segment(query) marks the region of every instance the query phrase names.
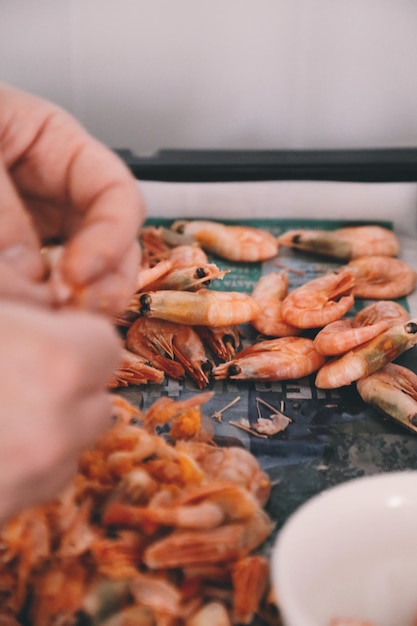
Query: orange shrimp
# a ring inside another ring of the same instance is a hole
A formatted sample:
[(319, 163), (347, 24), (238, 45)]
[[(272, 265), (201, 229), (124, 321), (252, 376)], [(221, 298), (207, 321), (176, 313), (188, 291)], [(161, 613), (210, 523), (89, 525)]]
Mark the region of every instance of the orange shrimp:
[[(213, 375), (216, 380), (228, 378), (236, 380), (250, 379), (275, 381), (301, 378), (309, 375), (318, 370), (325, 362), (326, 358), (315, 350), (312, 339), (300, 337), (281, 337), (270, 342), (266, 341), (247, 349), (238, 355), (238, 357), (229, 362), (220, 364), (214, 368)], [(271, 343), (272, 349), (267, 346), (263, 349), (261, 345)]]
[(205, 530), (187, 530), (175, 531), (163, 538), (155, 541), (146, 548), (144, 554), (144, 563), (151, 569), (186, 567), (203, 563), (210, 564), (223, 563), (242, 558), (262, 543), (271, 533), (273, 526), (272, 522), (263, 510), (259, 509), (256, 513), (246, 520), (222, 525), (213, 529)]
[(341, 356), (323, 365), (317, 373), (315, 383), (318, 388), (338, 388), (349, 384), (371, 374), (384, 366), (417, 343), (417, 319), (408, 321), (404, 324), (399, 324), (391, 327), (366, 343), (355, 348)]
[(284, 322), (282, 315), (282, 303), (288, 292), (288, 277), (285, 271), (280, 272), (272, 272), (261, 277), (255, 285), (252, 292), (252, 296), (262, 307), (261, 313), (250, 322), (256, 330), (266, 336), (270, 336), (277, 337), (300, 334), (302, 330)]
[(260, 306), (250, 295), (239, 292), (224, 292), (202, 289), (197, 292), (172, 291), (166, 290), (145, 293), (140, 296), (140, 315), (161, 319), (182, 324), (216, 326), (233, 325), (248, 322), (258, 315), (260, 311)]
[(121, 503), (110, 504), (106, 510), (106, 524), (115, 525), (128, 522), (129, 526), (149, 528), (150, 524), (157, 526), (170, 526), (174, 528), (195, 529), (206, 529), (215, 528), (224, 523), (246, 519), (255, 514), (259, 507), (259, 503), (248, 490), (237, 485), (224, 482), (210, 482), (179, 493), (179, 497), (174, 499), (169, 506), (157, 505), (149, 502), (146, 506), (137, 506)]
[[(168, 290), (183, 290), (196, 291), (202, 287), (206, 287), (215, 279), (223, 279), (225, 275), (232, 270), (220, 270), (216, 264), (194, 265), (173, 267), (171, 261), (168, 262), (162, 262), (152, 268), (153, 269), (157, 268), (161, 263), (168, 263), (172, 266), (161, 275), (156, 277), (154, 281), (149, 281), (146, 287), (147, 291)], [(133, 306), (134, 309), (138, 308)]]
[(337, 229), (332, 231), (318, 230), (291, 230), (278, 237), (279, 245), (296, 248), (342, 260), (347, 260), (367, 255), (380, 255), (395, 256), (399, 253), (400, 247), (398, 238), (391, 230), (377, 225), (367, 225), (365, 226), (354, 226)]
[(381, 300), (370, 304), (359, 311), (353, 318), (352, 322), (354, 327), (370, 325), (380, 321), (386, 321), (389, 326), (408, 321), (410, 318), (410, 314), (404, 307), (395, 301), (387, 300)]
[(266, 504), (271, 492), (271, 482), (269, 476), (261, 468), (257, 459), (246, 448), (236, 447), (224, 447), (213, 446), (203, 442), (187, 441), (177, 441), (176, 449), (185, 453), (196, 461), (203, 471), (207, 479), (211, 481), (227, 481), (245, 488), (251, 492), (262, 506)]
[(146, 357), (144, 350), (154, 352), (154, 356), (150, 361), (170, 375), (172, 366), (166, 364), (165, 360), (176, 358), (184, 369), (197, 384), (200, 389), (208, 384), (210, 376), (214, 363), (198, 334), (191, 326), (163, 320), (143, 318), (138, 318), (129, 328), (126, 335), (126, 347), (133, 352)]
[(151, 382), (159, 384), (164, 382), (165, 372), (148, 364), (144, 358), (123, 347), (120, 362), (117, 369), (108, 384), (108, 388), (112, 389), (119, 387), (124, 387), (130, 385), (139, 385)]
[(390, 362), (389, 364), (370, 375), (357, 381), (357, 388), (359, 393), (364, 401), (374, 406), (382, 412), (415, 433), (417, 433), (417, 375), (407, 368)]
[(314, 279), (295, 289), (286, 296), (282, 304), (282, 316), (285, 322), (302, 329), (322, 327), (340, 318), (350, 309), (354, 302), (354, 297), (352, 293), (355, 281), (353, 273), (348, 269), (342, 269), (341, 271), (329, 272), (320, 277)]
[(158, 335), (158, 320), (155, 324), (147, 323), (146, 318), (138, 318), (129, 325), (126, 335), (126, 348), (141, 357), (152, 366), (163, 371), (169, 376), (177, 380), (185, 377), (185, 371), (181, 363), (174, 361), (171, 345), (172, 333), (166, 330), (162, 327)]
[(388, 322), (382, 320), (373, 324), (358, 326), (354, 326), (352, 319), (346, 319), (337, 320), (327, 325), (318, 333), (314, 339), (314, 345), (318, 352), (327, 356), (333, 356), (345, 353), (345, 352), (368, 341), (389, 328)]
[(345, 267), (351, 271), (355, 277), (355, 284), (353, 290), (353, 295), (362, 298), (383, 300), (386, 299), (390, 300), (399, 298), (410, 294), (414, 290), (417, 279), (417, 274), (410, 266), (400, 259), (381, 255), (376, 255), (357, 258), (349, 262)]
[(266, 230), (242, 225), (228, 225), (213, 221), (195, 220), (191, 221), (177, 221), (172, 224), (172, 230), (192, 238), (199, 243), (204, 250), (220, 257), (234, 261), (247, 262), (254, 262), (261, 261), (275, 257), (278, 252), (278, 246), (276, 238)]

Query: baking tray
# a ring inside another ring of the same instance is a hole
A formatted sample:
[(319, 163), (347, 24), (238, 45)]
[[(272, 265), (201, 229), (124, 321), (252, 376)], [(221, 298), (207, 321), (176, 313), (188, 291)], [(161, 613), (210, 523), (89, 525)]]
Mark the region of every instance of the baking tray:
[[(264, 553), (268, 555), (277, 533), (291, 514), (308, 499), (325, 489), (356, 477), (407, 469), (417, 470), (417, 436), (364, 403), (353, 385), (337, 390), (322, 391), (315, 388), (314, 377), (281, 383), (227, 382), (219, 381), (211, 386), (217, 393), (204, 407), (205, 414), (210, 416), (238, 396), (242, 399), (231, 409), (223, 414), (222, 423), (215, 423), (216, 437), (220, 443), (244, 446), (253, 453), (270, 476), (273, 487), (267, 510), (276, 523), (275, 530), (263, 547)], [(118, 151), (136, 177), (143, 180), (194, 182), (246, 181), (251, 180), (318, 180), (364, 182), (417, 182), (417, 149), (391, 150), (302, 152), (275, 152), (163, 151), (152, 157), (140, 159), (127, 150)], [(277, 407), (284, 406), (284, 413), (293, 420), (285, 431), (267, 440), (262, 440), (230, 426), (230, 420), (237, 421), (242, 417), (252, 420), (256, 419), (258, 397)], [(133, 387), (120, 391), (131, 403), (146, 409), (161, 393), (179, 397), (186, 397), (200, 392), (190, 381), (181, 387), (171, 380), (162, 389), (155, 386)], [(238, 221), (269, 229), (275, 234), (292, 227), (333, 228), (348, 224), (349, 220), (282, 220), (278, 218), (271, 220), (242, 220)], [(336, 266), (334, 262), (285, 248), (280, 254), (280, 263), (298, 270), (313, 266), (318, 273)], [(235, 278), (241, 290), (250, 291), (257, 276), (268, 269), (264, 264), (251, 264), (250, 268), (232, 264), (230, 277), (237, 271)], [(417, 372), (417, 346), (395, 361)], [(220, 289), (236, 288), (236, 283), (226, 281)], [(290, 275), (290, 286), (297, 286), (297, 273)], [(149, 223), (169, 225), (170, 220), (150, 220)], [(400, 302), (409, 307), (413, 316), (417, 314), (406, 299)], [(243, 328), (244, 334), (250, 340), (251, 328)], [(359, 308), (372, 301), (356, 301)], [(222, 268), (229, 266), (212, 257)]]
[(417, 182), (417, 148), (388, 148), (387, 149), (349, 150), (182, 150), (165, 149), (149, 156), (138, 156), (129, 149), (117, 149), (116, 151), (137, 178), (142, 180), (186, 182), (207, 182), (278, 180), (309, 180), (363, 182)]

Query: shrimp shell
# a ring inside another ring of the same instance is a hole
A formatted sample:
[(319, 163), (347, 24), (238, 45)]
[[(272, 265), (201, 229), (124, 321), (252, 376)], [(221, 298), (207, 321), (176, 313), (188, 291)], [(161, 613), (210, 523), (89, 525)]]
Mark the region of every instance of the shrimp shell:
[[(139, 317), (129, 328), (126, 335), (126, 344), (128, 349), (140, 355), (144, 355), (144, 349), (149, 348), (155, 354), (149, 359), (171, 376), (172, 369), (176, 373), (172, 359), (176, 359), (193, 380), (197, 383), (198, 387), (202, 388), (208, 384), (214, 363), (199, 335), (191, 326), (163, 320)], [(171, 364), (166, 364), (167, 360), (171, 360)]]
[(391, 327), (368, 342), (353, 349), (342, 356), (327, 363), (321, 367), (317, 374), (315, 383), (318, 388), (338, 388), (349, 384), (371, 374), (384, 366), (417, 343), (417, 319), (408, 321), (404, 324), (399, 324)]
[(388, 322), (382, 320), (373, 324), (358, 326), (354, 326), (352, 319), (341, 319), (330, 323), (323, 328), (314, 338), (314, 345), (318, 352), (327, 356), (333, 356), (342, 354), (372, 339), (389, 328)]
[(352, 271), (355, 277), (355, 284), (353, 290), (354, 296), (367, 299), (390, 300), (400, 298), (410, 294), (414, 290), (417, 279), (417, 273), (408, 265), (400, 259), (381, 255), (362, 257), (352, 260), (346, 267)]
[(401, 323), (404, 323), (410, 319), (410, 314), (404, 307), (395, 301), (387, 300), (382, 300), (370, 304), (359, 311), (354, 317), (352, 322), (354, 327), (370, 325), (380, 321), (386, 321), (389, 326)]
[[(319, 369), (325, 362), (325, 357), (316, 351), (312, 339), (300, 337), (283, 337), (270, 341), (274, 344), (272, 349), (253, 346), (244, 351), (235, 359), (227, 363), (223, 363), (214, 368), (213, 375), (216, 380), (228, 378), (235, 380), (244, 380), (248, 379), (276, 381), (301, 378), (311, 374)], [(260, 344), (268, 344), (268, 340)]]
[(147, 291), (168, 290), (184, 290), (195, 291), (204, 286), (208, 286), (213, 279), (223, 279), (225, 275), (232, 270), (220, 270), (217, 265), (208, 263), (204, 265), (199, 265), (177, 266), (171, 268), (153, 281), (148, 283), (146, 286)]
[(282, 316), (285, 322), (302, 329), (322, 327), (340, 318), (350, 309), (354, 302), (352, 292), (355, 282), (354, 274), (350, 270), (345, 268), (340, 271), (327, 273), (295, 289), (286, 296), (282, 304)]
[(372, 405), (404, 426), (415, 433), (417, 433), (417, 375), (407, 368), (390, 362), (389, 364), (372, 374), (358, 381), (357, 386), (358, 391), (364, 401)]
[(261, 307), (250, 295), (239, 292), (224, 292), (202, 289), (196, 292), (171, 291), (167, 290), (143, 293), (140, 298), (140, 315), (161, 319), (182, 324), (212, 326), (234, 325), (250, 321), (260, 313)]
[(261, 313), (251, 321), (251, 325), (259, 332), (266, 336), (280, 337), (299, 334), (302, 330), (284, 322), (282, 315), (282, 303), (288, 292), (288, 274), (284, 272), (272, 272), (261, 277), (255, 285), (252, 292), (252, 297), (261, 305), (262, 309)]
[(243, 262), (258, 262), (275, 257), (278, 252), (278, 246), (277, 239), (266, 230), (242, 225), (227, 225), (219, 222), (194, 220), (195, 221), (177, 221), (172, 224), (171, 229), (192, 238), (199, 243), (204, 250), (208, 252), (229, 260)]
[(377, 225), (367, 225), (365, 226), (355, 226), (342, 228), (331, 231), (319, 230), (291, 230), (278, 237), (279, 245), (296, 248), (342, 260), (347, 260), (367, 255), (380, 255), (395, 256), (399, 253), (400, 247), (397, 236), (392, 231)]

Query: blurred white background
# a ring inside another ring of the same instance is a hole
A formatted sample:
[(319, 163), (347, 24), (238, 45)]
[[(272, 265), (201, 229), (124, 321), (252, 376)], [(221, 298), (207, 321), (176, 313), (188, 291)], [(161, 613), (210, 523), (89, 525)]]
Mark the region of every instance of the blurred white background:
[(92, 133), (112, 147), (133, 149), (139, 155), (149, 154), (161, 148), (325, 148), (417, 146), (417, 1), (409, 0), (0, 0), (0, 79), (46, 97), (71, 110)]

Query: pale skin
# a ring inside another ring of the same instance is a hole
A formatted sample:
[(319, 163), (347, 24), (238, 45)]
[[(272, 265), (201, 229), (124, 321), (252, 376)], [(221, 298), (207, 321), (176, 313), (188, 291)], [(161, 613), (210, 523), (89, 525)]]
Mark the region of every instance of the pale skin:
[[(80, 451), (92, 442), (111, 422), (112, 410), (107, 384), (120, 359), (121, 344), (110, 317), (123, 310), (130, 300), (134, 291), (140, 255), (137, 238), (144, 214), (143, 202), (136, 182), (122, 162), (109, 150), (95, 140), (71, 117), (53, 104), (0, 83), (0, 343), (2, 347), (0, 362), (2, 413), (0, 420), (0, 524), (26, 506), (49, 499), (65, 486), (74, 471)], [(56, 290), (48, 279), (41, 247), (53, 240), (63, 246), (57, 270), (62, 289)]]

